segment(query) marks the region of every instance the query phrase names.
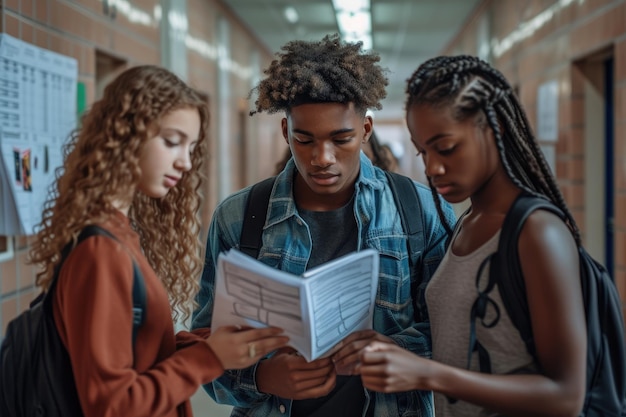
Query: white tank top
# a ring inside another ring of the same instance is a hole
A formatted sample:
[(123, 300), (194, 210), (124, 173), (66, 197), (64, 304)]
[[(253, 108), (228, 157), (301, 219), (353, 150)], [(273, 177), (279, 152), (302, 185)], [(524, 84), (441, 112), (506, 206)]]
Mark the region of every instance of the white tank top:
[[(470, 321), (470, 313), (472, 305), (477, 297), (476, 278), (480, 264), (488, 256), (497, 250), (500, 231), (475, 251), (465, 256), (454, 255), (451, 250), (451, 245), (426, 289), (426, 299), (431, 326), (433, 359), (460, 368), (466, 368), (469, 343)], [(523, 373), (537, 373), (537, 366), (507, 313), (496, 284), (488, 296), (499, 306), (500, 318), (495, 327), (485, 328), (479, 318), (476, 322), (476, 337), (489, 353), (491, 362), (492, 372), (496, 374)], [(460, 400), (451, 405), (444, 395), (435, 393), (435, 408), (437, 417), (456, 416), (496, 416), (497, 414)], [(485, 265), (480, 280), (480, 289), (484, 289), (488, 281), (489, 265)], [(479, 371), (478, 355), (474, 351), (470, 369)], [(495, 318), (494, 306), (488, 306), (486, 322)]]

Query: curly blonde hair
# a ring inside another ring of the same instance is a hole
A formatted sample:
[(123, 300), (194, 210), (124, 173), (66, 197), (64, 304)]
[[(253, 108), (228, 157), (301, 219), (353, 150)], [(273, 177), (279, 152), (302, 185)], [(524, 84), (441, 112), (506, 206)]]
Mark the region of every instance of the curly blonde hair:
[[(117, 211), (113, 203), (121, 201), (130, 204), (129, 217), (133, 227), (139, 235), (142, 248), (147, 259), (168, 290), (175, 320), (182, 313), (184, 319), (188, 318), (193, 307), (191, 302), (198, 288), (197, 277), (202, 267), (201, 244), (199, 239), (200, 221), (197, 214), (200, 206), (201, 168), (204, 157), (209, 119), (208, 101), (207, 96), (191, 88), (171, 72), (161, 67), (147, 65), (129, 68), (107, 86), (102, 99), (94, 103), (90, 111), (82, 117), (82, 127), (72, 133), (64, 148), (64, 164), (56, 170), (56, 182), (51, 186), (34, 242), (30, 251), (30, 262), (41, 267), (36, 282), (42, 289), (47, 290), (61, 258), (62, 249), (70, 242), (75, 242), (81, 230), (87, 225), (105, 222)], [(157, 133), (159, 121), (167, 114), (177, 109), (196, 109), (202, 121), (198, 144), (191, 155), (192, 169), (184, 173), (179, 183), (164, 198), (155, 199), (134, 191), (141, 175), (139, 156), (145, 143)]]

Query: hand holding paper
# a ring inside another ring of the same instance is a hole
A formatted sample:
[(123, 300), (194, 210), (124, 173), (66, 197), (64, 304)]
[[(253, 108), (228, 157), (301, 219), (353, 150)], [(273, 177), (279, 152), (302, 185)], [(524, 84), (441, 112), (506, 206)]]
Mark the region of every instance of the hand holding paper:
[(369, 249), (349, 254), (309, 270), (301, 277), (268, 266), (232, 248), (228, 253), (219, 254), (212, 327), (227, 325), (247, 325), (255, 327), (277, 326), (282, 328), (290, 339), (290, 345), (309, 361), (324, 356), (340, 341), (354, 331), (371, 329), (374, 306), (378, 283), (379, 256), (375, 250)]

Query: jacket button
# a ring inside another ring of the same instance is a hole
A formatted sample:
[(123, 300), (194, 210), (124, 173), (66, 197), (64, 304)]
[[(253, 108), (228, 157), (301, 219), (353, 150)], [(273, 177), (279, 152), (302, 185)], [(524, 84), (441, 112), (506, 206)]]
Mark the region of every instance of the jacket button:
[(286, 412), (286, 408), (285, 405), (281, 404), (280, 403), (279, 410), (281, 414), (284, 414)]

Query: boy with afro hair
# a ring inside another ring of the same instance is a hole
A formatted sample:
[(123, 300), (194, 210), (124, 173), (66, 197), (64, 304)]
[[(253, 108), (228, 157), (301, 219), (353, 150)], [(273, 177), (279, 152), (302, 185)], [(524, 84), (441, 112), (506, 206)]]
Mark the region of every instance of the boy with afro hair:
[[(373, 133), (373, 118), (365, 113), (369, 109), (380, 109), (388, 81), (375, 53), (364, 53), (361, 42), (347, 43), (332, 35), (315, 42), (291, 41), (285, 45), (265, 72), (266, 76), (255, 89), (258, 95), (254, 112), (283, 113), (282, 132), (293, 156), (276, 177), (270, 196), (258, 259), (273, 267), (298, 275), (311, 268), (357, 250), (372, 248), (380, 253), (379, 283), (373, 320), (373, 330), (354, 331), (335, 347), (331, 356), (308, 362), (293, 350), (283, 349), (244, 370), (228, 372), (203, 388), (218, 402), (234, 405), (233, 416), (356, 416), (432, 416), (432, 393), (421, 391), (392, 394), (378, 393), (364, 389), (359, 374), (360, 351), (373, 340), (392, 343), (419, 355), (430, 356), (429, 327), (423, 301), (423, 289), (441, 260), (447, 228), (440, 221), (429, 189), (414, 182), (423, 210), (413, 214), (424, 218), (423, 249), (419, 264), (412, 270), (404, 231), (385, 172), (373, 165), (360, 148)], [(238, 247), (249, 187), (228, 197), (215, 210), (208, 236), (205, 264), (193, 327), (211, 326), (217, 260), (219, 253)], [(449, 205), (442, 205), (451, 224), (455, 218)], [(419, 288), (413, 298), (411, 288)]]

